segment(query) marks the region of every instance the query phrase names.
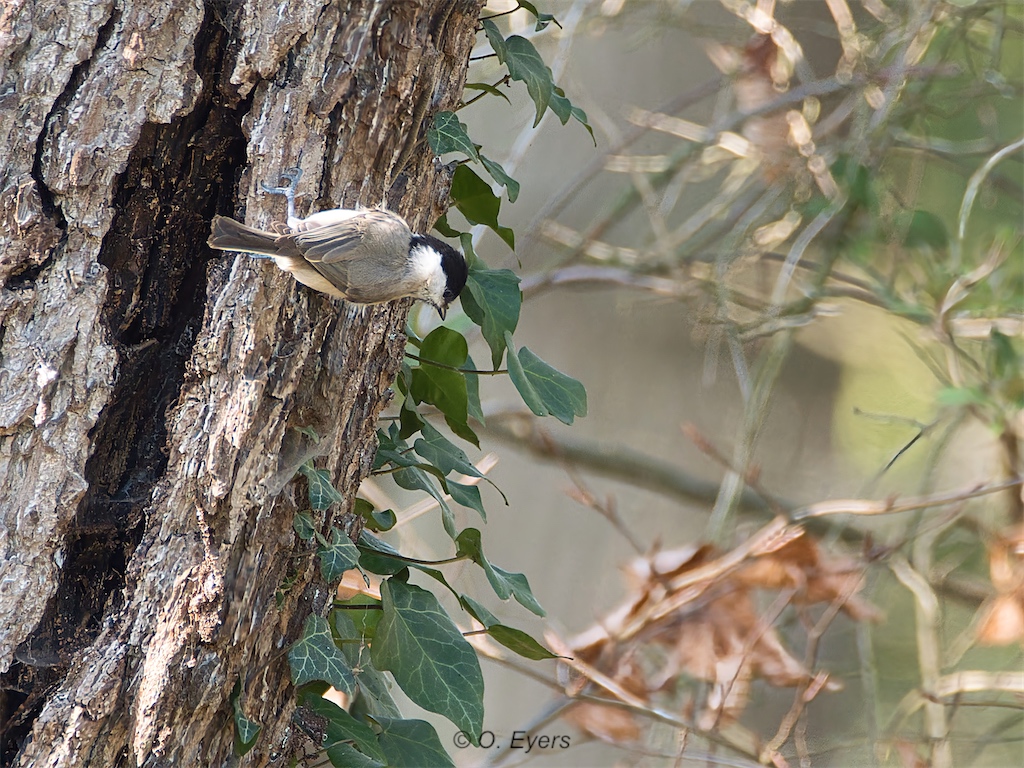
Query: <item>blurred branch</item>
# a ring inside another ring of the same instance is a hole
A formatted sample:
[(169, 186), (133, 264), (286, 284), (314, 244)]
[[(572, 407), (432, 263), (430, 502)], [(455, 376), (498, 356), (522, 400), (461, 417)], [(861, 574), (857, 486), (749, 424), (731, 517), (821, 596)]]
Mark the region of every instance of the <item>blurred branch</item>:
[(794, 522), (802, 522), (811, 518), (840, 514), (848, 514), (866, 516), (889, 514), (943, 505), (967, 500), (1010, 489), (1024, 484), (1024, 478), (1014, 477), (991, 484), (978, 484), (966, 489), (919, 497), (914, 497), (899, 501), (894, 497), (881, 501), (858, 499), (839, 500), (820, 502), (794, 510), (791, 516)]

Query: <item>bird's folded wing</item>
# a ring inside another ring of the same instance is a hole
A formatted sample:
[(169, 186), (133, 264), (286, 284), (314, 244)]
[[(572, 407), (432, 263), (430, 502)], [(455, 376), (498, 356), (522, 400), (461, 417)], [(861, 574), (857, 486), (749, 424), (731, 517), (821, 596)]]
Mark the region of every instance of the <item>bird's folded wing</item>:
[(326, 264), (348, 262), (372, 255), (379, 259), (393, 260), (402, 265), (407, 257), (412, 234), (406, 222), (396, 214), (380, 209), (370, 209), (343, 221), (293, 235), (295, 244), (307, 260)]

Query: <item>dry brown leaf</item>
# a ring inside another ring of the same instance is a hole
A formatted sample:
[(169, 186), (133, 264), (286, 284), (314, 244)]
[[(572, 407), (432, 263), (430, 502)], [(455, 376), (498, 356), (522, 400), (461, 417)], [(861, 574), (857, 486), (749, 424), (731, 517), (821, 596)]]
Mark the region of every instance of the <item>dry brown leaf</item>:
[(1008, 645), (1015, 642), (1024, 643), (1024, 526), (1018, 525), (1007, 530), (989, 545), (990, 578), (998, 594), (981, 609), (977, 632), (978, 642), (984, 645)]
[(637, 741), (642, 733), (634, 715), (624, 709), (585, 702), (575, 705), (563, 715), (563, 719), (574, 725), (582, 731), (602, 740), (618, 744)]

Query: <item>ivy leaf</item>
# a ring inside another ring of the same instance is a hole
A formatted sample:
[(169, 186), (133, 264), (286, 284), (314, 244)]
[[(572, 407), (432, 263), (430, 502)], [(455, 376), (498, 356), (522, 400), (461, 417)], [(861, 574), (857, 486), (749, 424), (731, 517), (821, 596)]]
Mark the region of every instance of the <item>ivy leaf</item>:
[(485, 607), (480, 603), (468, 595), (460, 595), (460, 603), (463, 608), (486, 628), (501, 622)]
[(483, 91), (502, 98), (511, 105), (511, 102), (507, 95), (494, 85), (483, 82), (469, 82), (464, 85), (464, 89)]
[(525, 575), (517, 573), (511, 573), (491, 564), (484, 556), (480, 531), (472, 528), (467, 528), (461, 532), (455, 540), (458, 555), (467, 557), (482, 567), (492, 587), (499, 598), (505, 600), (514, 597), (519, 603), (538, 616), (545, 616), (544, 611), (533, 595)]
[[(468, 415), (476, 420), (481, 424), (485, 424), (480, 395), (480, 390), (479, 375), (467, 374), (465, 377), (467, 388), (467, 407)], [(476, 365), (471, 356), (467, 356), (467, 368), (476, 369)]]
[(498, 566), (491, 565), (491, 569), (497, 578), (506, 583), (516, 601), (526, 609), (538, 616), (544, 617), (546, 613), (533, 594), (527, 578), (524, 574), (506, 571)]
[(386, 764), (387, 758), (378, 741), (376, 733), (368, 724), (359, 721), (348, 712), (333, 702), (320, 696), (306, 695), (302, 700), (301, 705), (327, 720), (327, 728), (323, 745), (332, 764), (350, 765), (348, 762), (340, 762), (336, 757), (351, 757), (344, 750), (335, 749), (340, 746), (352, 749), (346, 742), (350, 742), (358, 748), (360, 757), (370, 758), (378, 764)]
[[(381, 584), (381, 595), (384, 612), (371, 648), (371, 658), (375, 667), (391, 672), (400, 686), (413, 702), (427, 710), (444, 716), (477, 741), (483, 728), (483, 679), (477, 655), (431, 592), (391, 578)], [(382, 746), (388, 754), (388, 748), (382, 738)], [(416, 765), (435, 764), (421, 761)]]
[(587, 412), (586, 390), (580, 382), (550, 366), (524, 346), (517, 354), (511, 344), (511, 336), (506, 334), (506, 342), (509, 346), (508, 365), (510, 377), (526, 403), (537, 416), (553, 415), (565, 424), (572, 424), (576, 416), (583, 417)]
[(254, 746), (261, 730), (261, 726), (246, 716), (242, 710), (241, 697), (241, 678), (239, 678), (232, 691), (230, 699), (232, 705), (235, 728), (235, 738), (234, 742), (236, 755), (243, 756)]
[(378, 717), (375, 720), (379, 723), (383, 730), (379, 738), (381, 747), (387, 758), (387, 764), (392, 768), (421, 768), (425, 766), (440, 768), (454, 768), (454, 764), (444, 749), (436, 732), (430, 724), (422, 720), (406, 719), (393, 719)]
[(302, 637), (293, 645), (288, 654), (293, 685), (299, 686), (314, 681), (324, 681), (351, 697), (355, 690), (355, 680), (346, 658), (334, 642), (328, 623), (324, 618), (312, 614), (306, 621)]
[(313, 538), (316, 532), (311, 515), (306, 511), (299, 511), (293, 517), (293, 528), (301, 540), (307, 541)]
[(513, 35), (505, 40), (504, 59), (496, 49), (499, 60), (506, 64), (511, 78), (525, 83), (529, 94), (535, 105), (536, 113), (534, 128), (540, 123), (544, 112), (549, 106), (554, 89), (551, 72), (530, 40), (518, 35)]
[(368, 595), (357, 593), (343, 601), (337, 601), (328, 616), (333, 622), (338, 637), (343, 641), (354, 641), (361, 643), (373, 638), (382, 613), (380, 609), (380, 601)]
[(421, 429), (421, 438), (415, 441), (414, 448), (422, 458), (437, 468), (446, 476), (452, 472), (456, 471), (469, 476), (483, 478), (482, 474), (470, 461), (466, 453), (448, 440), (428, 422), (424, 422)]
[(523, 8), (533, 15), (536, 19), (536, 24), (535, 31), (541, 31), (547, 27), (552, 22), (561, 29), (561, 25), (555, 17), (551, 14), (538, 12), (537, 8), (533, 3), (522, 0), (517, 0), (519, 7)]
[[(467, 485), (461, 484), (454, 481), (448, 481), (448, 487), (449, 493), (454, 501), (463, 506), (473, 509), (479, 513), (482, 519), (486, 522), (486, 513), (484, 509), (480, 492), (478, 486)], [(501, 493), (500, 489), (496, 489)]]
[(450, 195), (455, 206), (471, 224), (482, 224), (492, 229), (514, 251), (514, 234), (512, 230), (499, 224), (497, 219), (500, 209), (501, 199), (495, 196), (489, 185), (465, 164), (456, 167), (450, 190)]
[(482, 23), (485, 34), (491, 46), (499, 61), (503, 63), (507, 60), (507, 49), (504, 37), (494, 22), (489, 19), (483, 19)]
[(471, 269), (461, 300), (464, 311), (479, 327), (491, 350), (492, 365), (494, 370), (499, 369), (507, 344), (505, 335), (513, 333), (518, 323), (523, 295), (519, 289), (520, 278), (509, 269), (492, 270), (481, 267)]
[(541, 660), (562, 658), (549, 650), (527, 633), (521, 630), (501, 624), (495, 624), (487, 628), (487, 634), (503, 646), (523, 657), (532, 660)]
[(516, 180), (509, 176), (502, 166), (498, 163), (488, 158), (481, 153), (479, 156), (480, 161), (491, 176), (497, 183), (505, 187), (507, 192), (508, 198), (510, 203), (514, 203), (519, 195), (520, 185)]
[[(477, 437), (468, 426), (468, 394), (465, 374), (449, 368), (462, 368), (468, 358), (468, 346), (464, 336), (442, 325), (433, 331), (423, 341), (419, 355), (425, 362), (413, 370), (410, 394), (415, 402), (426, 402), (434, 404), (445, 415), (446, 421), (456, 434), (478, 445)], [(432, 361), (448, 367), (443, 368), (425, 361)]]
[(571, 117), (581, 123), (588, 131), (593, 141), (595, 146), (597, 146), (596, 138), (592, 127), (589, 123), (586, 113), (580, 108), (572, 104), (570, 100), (566, 97), (563, 90), (556, 86), (553, 90), (550, 106), (551, 109), (556, 115), (564, 126)]
[(334, 487), (331, 482), (329, 473), (325, 470), (315, 469), (311, 461), (307, 461), (299, 468), (303, 475), (307, 478), (309, 503), (314, 511), (322, 511), (328, 509), (332, 504), (343, 501), (343, 497)]
[(398, 573), (408, 567), (407, 563), (403, 561), (399, 552), (387, 543), (364, 530), (361, 534), (359, 542), (360, 554), (360, 567), (366, 570), (379, 575), (388, 576)]
[(359, 558), (358, 550), (349, 538), (336, 527), (332, 526), (330, 531), (331, 537), (330, 543), (320, 533), (315, 534), (320, 546), (317, 553), (320, 560), (322, 574), (325, 581), (332, 583), (341, 579), (344, 573), (357, 565)]
[(399, 486), (408, 490), (421, 490), (426, 492), (437, 501), (441, 509), (443, 526), (450, 537), (454, 538), (456, 534), (454, 515), (444, 498), (443, 494), (434, 484), (427, 473), (419, 467), (410, 467), (398, 471), (393, 474), (393, 478)]
[(473, 160), (480, 161), (476, 147), (468, 135), (465, 124), (461, 123), (453, 112), (443, 111), (435, 114), (432, 125), (427, 131), (427, 138), (429, 146), (434, 153), (438, 157), (451, 152), (461, 152)]
[(511, 334), (506, 330), (504, 337), (508, 349), (507, 364), (510, 378), (525, 403), (535, 415), (542, 417), (549, 415), (547, 407), (539, 394), (534, 388), (532, 383), (527, 376), (513, 346)]
[(331, 739), (332, 728), (329, 722), (324, 747), (331, 765), (337, 768), (388, 768), (388, 764), (373, 759), (354, 748), (344, 741), (335, 741)]

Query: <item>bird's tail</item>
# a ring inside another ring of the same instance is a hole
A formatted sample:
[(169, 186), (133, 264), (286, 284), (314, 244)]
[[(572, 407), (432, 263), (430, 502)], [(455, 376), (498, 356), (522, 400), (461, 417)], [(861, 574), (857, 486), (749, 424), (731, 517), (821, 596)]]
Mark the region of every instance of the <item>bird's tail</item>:
[(290, 255), (291, 249), (282, 246), (279, 235), (249, 227), (230, 218), (216, 215), (212, 221), (211, 234), (207, 244), (213, 248), (223, 250), (238, 251), (274, 257), (279, 256)]

